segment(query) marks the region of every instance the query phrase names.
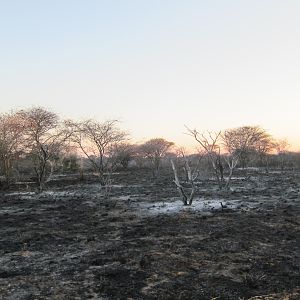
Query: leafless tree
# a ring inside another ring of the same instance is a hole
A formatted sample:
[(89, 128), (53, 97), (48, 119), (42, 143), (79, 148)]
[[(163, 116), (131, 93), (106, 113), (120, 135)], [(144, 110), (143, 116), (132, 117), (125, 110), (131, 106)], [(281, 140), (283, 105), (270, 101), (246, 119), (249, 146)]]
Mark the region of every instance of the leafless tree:
[(207, 132), (206, 134), (198, 132), (196, 129), (191, 129), (186, 126), (187, 134), (191, 136), (195, 139), (205, 152), (210, 162), (213, 169), (216, 180), (220, 189), (224, 187), (225, 183), (224, 178), (224, 167), (221, 158), (221, 148), (219, 142), (221, 135), (221, 131), (213, 133), (214, 132)]
[(40, 107), (35, 107), (21, 112), (22, 118), (26, 124), (25, 129), (26, 138), (29, 150), (29, 153), (33, 163), (35, 173), (39, 191), (41, 191), (44, 187), (47, 177), (51, 176), (55, 162), (69, 138), (70, 134), (62, 125), (57, 114)]
[(269, 160), (270, 156), (267, 154), (269, 154), (275, 149), (276, 145), (276, 144), (272, 136), (267, 133), (265, 133), (265, 135), (258, 141), (256, 145), (256, 149), (255, 149), (259, 159), (261, 167), (262, 166), (264, 166), (266, 171), (268, 172), (269, 166)]
[(235, 169), (238, 164), (240, 160), (241, 152), (236, 150), (231, 144), (232, 140), (231, 132), (226, 130), (221, 136), (225, 152), (223, 155), (224, 159), (225, 160), (229, 170), (229, 173), (227, 179), (226, 178), (225, 188), (229, 188), (234, 169)]
[(113, 154), (115, 158), (114, 160), (117, 165), (121, 165), (124, 169), (127, 169), (128, 167), (129, 162), (132, 160), (136, 151), (136, 146), (131, 144), (127, 142), (121, 142), (123, 143), (115, 144), (115, 145), (112, 149), (112, 154)]
[(200, 164), (205, 154), (203, 150), (198, 150), (198, 153), (191, 154), (189, 155), (184, 147), (180, 147), (175, 151), (177, 159), (176, 160), (177, 164), (176, 165), (181, 168), (183, 169), (185, 176), (187, 182), (189, 179), (189, 167), (188, 169), (187, 164), (193, 169), (192, 174), (192, 175), (195, 179), (199, 177), (200, 171)]
[(275, 146), (276, 148), (277, 154), (284, 153), (288, 152), (288, 150), (290, 146), (290, 145), (287, 140), (288, 139), (278, 139), (276, 142)]
[(261, 155), (261, 157), (266, 153), (268, 153), (272, 147), (274, 147), (271, 136), (263, 129), (258, 126), (244, 126), (236, 128), (227, 130), (223, 135), (225, 143), (226, 149), (230, 154), (238, 155), (241, 162), (243, 168), (245, 168), (249, 159), (249, 155), (254, 153)]
[(279, 159), (279, 164), (282, 171), (285, 167), (286, 161), (287, 163), (288, 150), (290, 146), (287, 140), (288, 139), (278, 139), (275, 143), (275, 147), (277, 154), (277, 155)]
[(24, 123), (18, 112), (13, 113), (0, 114), (0, 165), (4, 175), (7, 187), (11, 183), (12, 177), (13, 164), (20, 156), (24, 151)]
[[(182, 182), (179, 177), (177, 170), (176, 164), (174, 163), (173, 159), (170, 160), (174, 175), (174, 182), (181, 197), (184, 205), (192, 205), (196, 190), (196, 186), (195, 181), (197, 178), (199, 174), (199, 165), (201, 160), (203, 156), (201, 155), (198, 160), (196, 165), (195, 166), (192, 170), (191, 161), (189, 158), (186, 154), (186, 152), (184, 148), (179, 148), (177, 151), (178, 157), (180, 161), (183, 161), (183, 168), (185, 175), (185, 182)], [(188, 187), (184, 186), (188, 184)]]
[(274, 149), (275, 145), (274, 141), (271, 135), (267, 133), (264, 129), (258, 126), (244, 126), (237, 128), (226, 130), (223, 135), (223, 139), (226, 151), (231, 155), (228, 156), (234, 160), (232, 161), (238, 160), (241, 164), (243, 168), (245, 168), (249, 159), (250, 155), (255, 156), (259, 159), (261, 165), (265, 165), (267, 171), (268, 169), (268, 154)]
[(139, 150), (140, 154), (145, 158), (148, 159), (151, 164), (153, 172), (153, 174), (156, 178), (158, 176), (161, 165), (162, 158), (166, 155), (167, 151), (175, 144), (172, 142), (170, 142), (162, 138), (154, 138), (145, 142), (144, 144), (140, 145)]
[(93, 120), (88, 120), (81, 122), (68, 121), (68, 125), (72, 133), (72, 140), (87, 158), (95, 170), (98, 174), (100, 183), (103, 186), (107, 185), (108, 177), (105, 177), (105, 173), (110, 173), (115, 163), (114, 158), (115, 160), (114, 150), (127, 139), (128, 134), (118, 128), (118, 120), (109, 120), (104, 122), (100, 122)]

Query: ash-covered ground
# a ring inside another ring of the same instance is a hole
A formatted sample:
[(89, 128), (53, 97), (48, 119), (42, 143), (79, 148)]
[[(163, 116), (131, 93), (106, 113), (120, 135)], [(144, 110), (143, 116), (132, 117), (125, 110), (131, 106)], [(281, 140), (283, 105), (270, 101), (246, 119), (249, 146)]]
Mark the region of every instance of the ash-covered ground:
[(247, 177), (240, 170), (233, 179), (231, 192), (218, 192), (214, 180), (204, 179), (197, 181), (197, 193), (192, 207), (184, 207), (174, 186), (172, 173), (165, 172), (155, 181), (147, 170), (131, 170), (113, 174), (113, 182), (109, 190), (101, 188), (94, 176), (83, 182), (77, 179), (77, 175), (59, 176), (49, 184), (44, 192), (37, 194), (31, 184), (19, 184), (0, 194), (0, 299), (10, 300), (53, 299), (231, 299), (300, 299), (300, 173), (290, 171), (266, 173), (258, 170), (247, 171)]

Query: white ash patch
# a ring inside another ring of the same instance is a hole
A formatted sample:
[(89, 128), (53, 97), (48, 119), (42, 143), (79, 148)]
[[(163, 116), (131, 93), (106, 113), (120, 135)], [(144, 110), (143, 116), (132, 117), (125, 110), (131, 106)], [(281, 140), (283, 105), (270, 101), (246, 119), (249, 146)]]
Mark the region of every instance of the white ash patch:
[(38, 195), (40, 196), (44, 196), (59, 197), (64, 197), (73, 196), (77, 193), (75, 192), (63, 191), (56, 191), (46, 190), (48, 191), (44, 191)]
[(144, 202), (139, 204), (138, 210), (141, 215), (147, 215), (151, 216), (161, 214), (175, 214), (179, 213), (183, 211), (202, 212), (211, 212), (217, 210), (221, 210), (223, 204), (223, 208), (236, 209), (240, 203), (240, 201), (225, 201), (221, 199), (209, 200), (204, 200), (199, 198), (194, 200), (191, 206), (184, 206), (182, 201), (175, 198), (173, 201), (163, 201), (155, 203), (148, 203)]

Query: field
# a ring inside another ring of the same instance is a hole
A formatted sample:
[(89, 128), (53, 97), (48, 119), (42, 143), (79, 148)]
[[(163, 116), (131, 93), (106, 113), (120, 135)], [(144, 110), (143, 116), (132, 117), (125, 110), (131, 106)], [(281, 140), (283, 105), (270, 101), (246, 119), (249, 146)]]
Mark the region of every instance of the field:
[(192, 207), (183, 207), (173, 182), (172, 173), (166, 170), (155, 181), (148, 170), (131, 170), (113, 174), (110, 190), (101, 189), (96, 177), (91, 176), (80, 182), (77, 175), (57, 176), (48, 185), (44, 192), (36, 194), (30, 183), (15, 185), (12, 190), (0, 193), (0, 299), (10, 300), (51, 299), (234, 299), (300, 299), (300, 173), (288, 171), (266, 172), (255, 169), (246, 172), (239, 170), (235, 175), (231, 192), (219, 192), (213, 179), (202, 179), (197, 182), (198, 191)]

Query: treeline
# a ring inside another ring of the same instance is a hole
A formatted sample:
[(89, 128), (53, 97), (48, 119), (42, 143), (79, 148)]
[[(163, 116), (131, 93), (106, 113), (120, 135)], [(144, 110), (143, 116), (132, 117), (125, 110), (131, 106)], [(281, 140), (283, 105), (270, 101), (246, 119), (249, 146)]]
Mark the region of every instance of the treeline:
[(288, 143), (284, 140), (277, 141), (263, 129), (257, 126), (246, 126), (215, 133), (203, 133), (186, 128), (187, 132), (197, 143), (199, 148), (195, 154), (187, 154), (183, 148), (178, 148), (174, 143), (161, 138), (153, 138), (141, 144), (132, 144), (128, 133), (120, 128), (118, 120), (99, 121), (90, 119), (82, 121), (62, 120), (58, 114), (40, 107), (0, 114), (0, 170), (2, 187), (7, 187), (13, 182), (22, 178), (29, 177), (35, 181), (39, 190), (43, 188), (54, 172), (78, 172), (81, 177), (86, 170), (97, 172), (100, 184), (105, 186), (110, 178), (109, 174), (118, 168), (126, 169), (131, 166), (140, 167), (148, 167), (152, 170), (153, 176), (158, 176), (164, 160), (172, 161), (173, 167), (177, 166), (186, 171), (194, 167), (196, 173), (205, 168), (211, 168), (220, 188), (228, 187), (234, 169), (238, 167), (245, 168), (249, 165), (268, 168), (273, 167), (279, 168), (296, 167), (299, 163), (299, 155), (288, 151)]

